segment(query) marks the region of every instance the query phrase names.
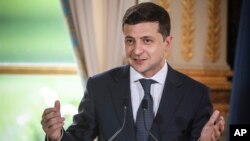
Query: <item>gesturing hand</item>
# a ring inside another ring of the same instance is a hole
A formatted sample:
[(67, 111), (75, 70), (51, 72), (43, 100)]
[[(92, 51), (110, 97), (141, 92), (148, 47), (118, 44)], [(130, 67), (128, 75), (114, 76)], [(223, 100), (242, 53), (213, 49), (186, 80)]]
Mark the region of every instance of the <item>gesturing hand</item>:
[(45, 109), (42, 116), (42, 122), (41, 120), (42, 127), (44, 131), (47, 135), (52, 141), (56, 140), (56, 141), (60, 139), (62, 133), (61, 132), (62, 129), (64, 124), (64, 118), (61, 117), (60, 107), (60, 103), (59, 101), (55, 101), (55, 103), (54, 107)]
[(224, 131), (225, 121), (223, 117), (224, 116), (220, 116), (220, 113), (217, 109), (216, 112), (215, 110), (207, 123), (206, 123), (202, 130), (200, 138), (200, 141), (215, 141), (219, 140), (220, 137), (223, 131)]

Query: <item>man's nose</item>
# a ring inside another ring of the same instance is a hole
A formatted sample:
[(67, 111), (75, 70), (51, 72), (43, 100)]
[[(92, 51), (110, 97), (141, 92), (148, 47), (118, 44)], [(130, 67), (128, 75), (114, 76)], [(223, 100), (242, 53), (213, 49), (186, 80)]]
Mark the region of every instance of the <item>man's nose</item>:
[(143, 49), (142, 45), (138, 42), (137, 42), (134, 47), (134, 51), (133, 49), (134, 54), (139, 55), (142, 53), (143, 53)]

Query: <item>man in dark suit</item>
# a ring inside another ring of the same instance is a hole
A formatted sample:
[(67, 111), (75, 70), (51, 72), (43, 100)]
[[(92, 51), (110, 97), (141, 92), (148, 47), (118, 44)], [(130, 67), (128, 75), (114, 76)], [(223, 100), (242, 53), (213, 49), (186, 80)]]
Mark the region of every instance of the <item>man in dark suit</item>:
[[(93, 141), (96, 137), (101, 141), (112, 140), (114, 134), (114, 140), (119, 141), (151, 141), (155, 140), (162, 141), (213, 141), (217, 140), (224, 129), (224, 118), (219, 116), (218, 110), (211, 117), (212, 109), (212, 105), (209, 98), (209, 89), (202, 84), (176, 71), (168, 65), (165, 59), (165, 54), (171, 46), (172, 40), (172, 36), (170, 36), (170, 21), (168, 13), (161, 7), (152, 3), (142, 3), (129, 8), (126, 12), (123, 18), (123, 29), (126, 54), (129, 65), (116, 68), (89, 78), (87, 84), (84, 96), (79, 106), (79, 113), (74, 116), (73, 124), (65, 131), (63, 127), (64, 118), (61, 117), (59, 100), (55, 102), (55, 107), (45, 109), (41, 122), (48, 139), (52, 141)], [(117, 132), (121, 127), (121, 132)]]

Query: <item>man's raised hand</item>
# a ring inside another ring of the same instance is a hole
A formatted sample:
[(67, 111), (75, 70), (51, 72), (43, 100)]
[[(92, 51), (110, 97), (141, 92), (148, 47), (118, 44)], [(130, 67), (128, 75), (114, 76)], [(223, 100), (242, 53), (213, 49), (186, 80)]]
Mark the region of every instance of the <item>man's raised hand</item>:
[(54, 141), (58, 141), (60, 138), (62, 134), (61, 132), (64, 124), (64, 120), (66, 120), (62, 117), (61, 116), (60, 107), (60, 103), (59, 101), (55, 101), (55, 103), (54, 107), (50, 108), (46, 108), (43, 113), (42, 118), (42, 122), (41, 120), (42, 127), (44, 131), (50, 140)]

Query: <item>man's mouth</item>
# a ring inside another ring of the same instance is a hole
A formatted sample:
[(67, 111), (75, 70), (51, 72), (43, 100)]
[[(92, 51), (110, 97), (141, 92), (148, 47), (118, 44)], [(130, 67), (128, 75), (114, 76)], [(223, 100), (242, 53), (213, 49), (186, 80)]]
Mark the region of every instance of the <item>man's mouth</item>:
[(142, 64), (146, 59), (132, 59), (138, 64)]

